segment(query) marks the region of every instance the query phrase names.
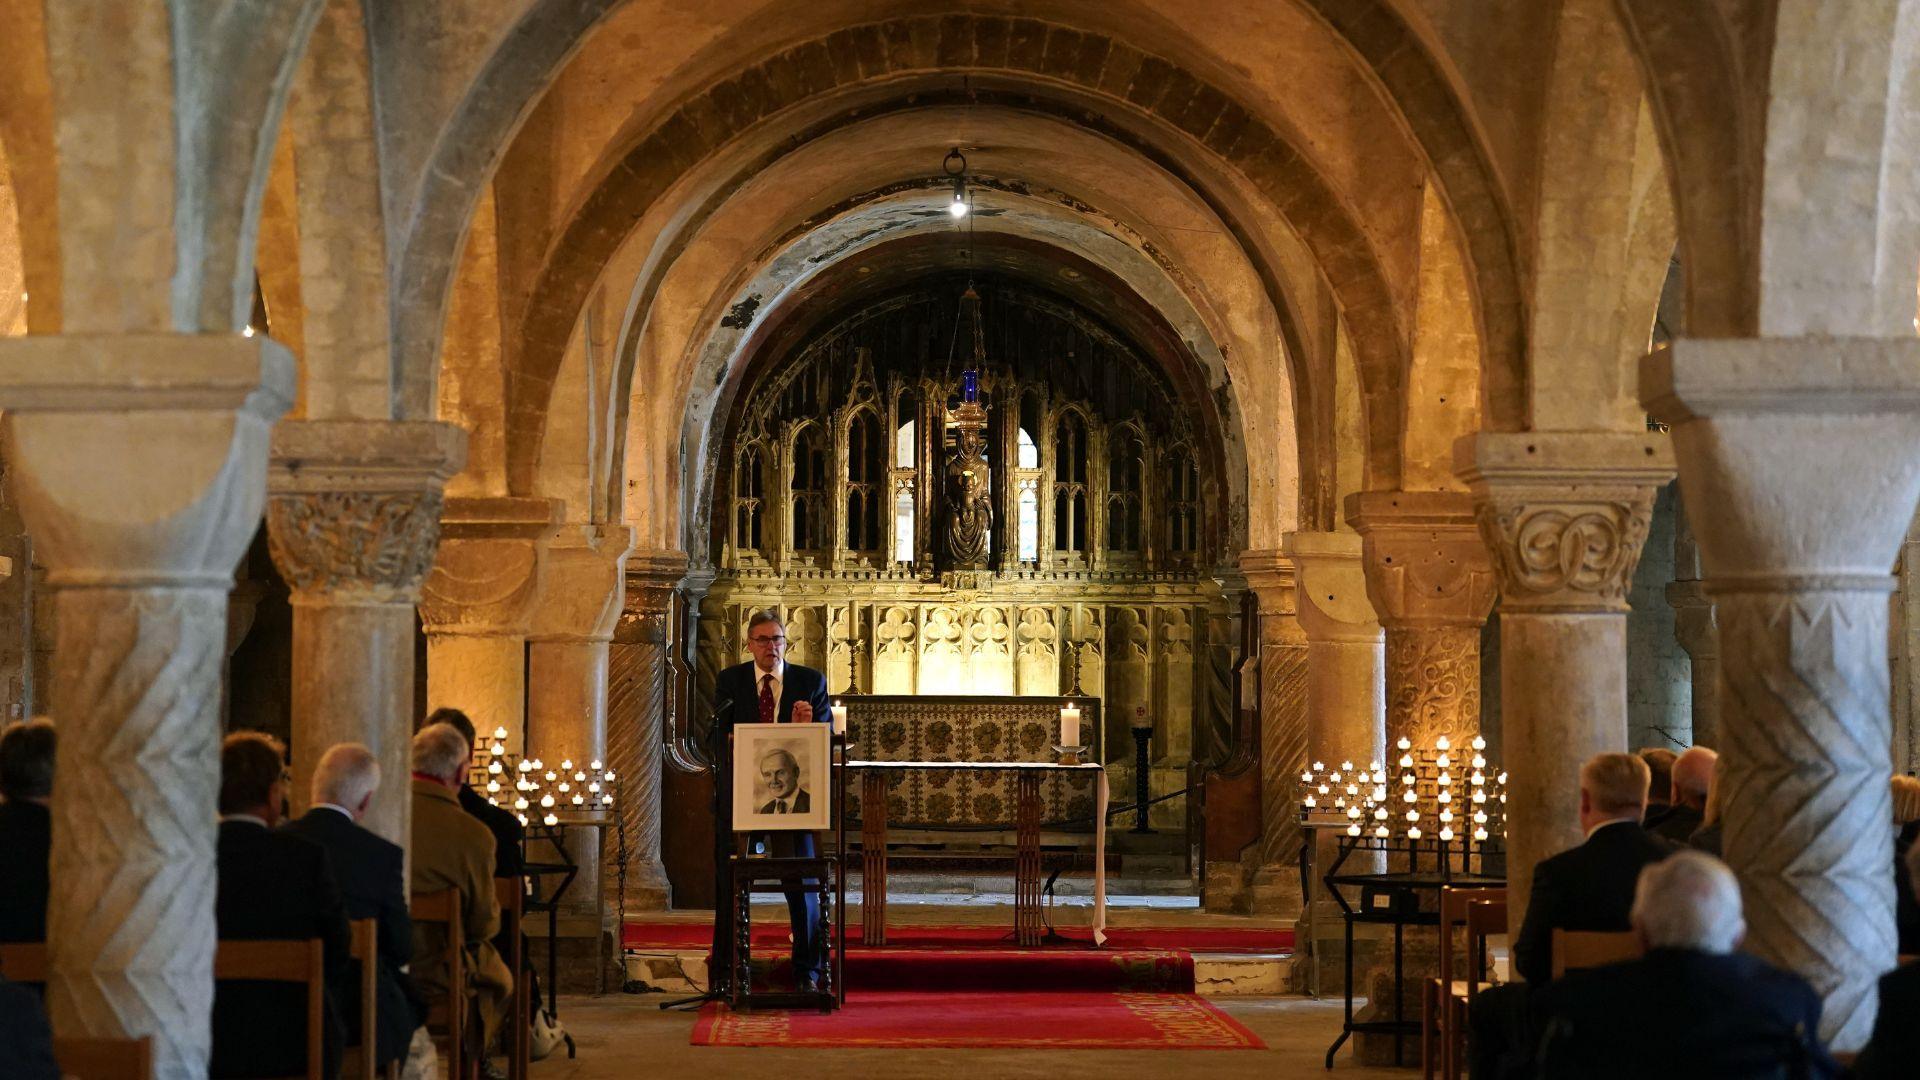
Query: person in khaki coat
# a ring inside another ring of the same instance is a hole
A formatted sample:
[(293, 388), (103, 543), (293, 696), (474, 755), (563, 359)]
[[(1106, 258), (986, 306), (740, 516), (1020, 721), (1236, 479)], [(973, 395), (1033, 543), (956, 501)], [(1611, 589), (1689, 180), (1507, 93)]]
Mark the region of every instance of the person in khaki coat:
[[(485, 825), (462, 809), (457, 798), (470, 752), (463, 736), (453, 726), (442, 723), (421, 728), (412, 741), (413, 801), (410, 888), (415, 896), (454, 888), (462, 899), (462, 929), (466, 942), (468, 988), (475, 994), (482, 1048), (491, 1046), (511, 995), (513, 975), (491, 942), (500, 927), (500, 911), (493, 884), (494, 838)], [(446, 994), (445, 926), (415, 922), (411, 971), (416, 984), (430, 1002)]]

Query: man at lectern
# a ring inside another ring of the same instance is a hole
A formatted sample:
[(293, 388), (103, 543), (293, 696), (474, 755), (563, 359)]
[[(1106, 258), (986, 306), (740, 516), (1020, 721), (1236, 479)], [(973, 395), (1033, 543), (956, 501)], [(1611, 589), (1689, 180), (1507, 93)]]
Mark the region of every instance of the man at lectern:
[[(733, 723), (803, 723), (830, 720), (826, 675), (819, 671), (783, 661), (788, 642), (783, 622), (773, 612), (763, 611), (752, 615), (746, 633), (753, 660), (721, 671), (716, 683), (716, 701), (723, 703), (716, 716), (722, 746)], [(793, 966), (798, 989), (817, 990), (826, 965), (819, 893), (796, 888), (786, 892), (794, 943)], [(816, 836), (810, 831), (755, 833), (750, 842), (773, 857), (811, 857), (817, 854)], [(730, 814), (730, 807), (722, 807), (722, 814)], [(731, 760), (721, 764), (730, 769)]]

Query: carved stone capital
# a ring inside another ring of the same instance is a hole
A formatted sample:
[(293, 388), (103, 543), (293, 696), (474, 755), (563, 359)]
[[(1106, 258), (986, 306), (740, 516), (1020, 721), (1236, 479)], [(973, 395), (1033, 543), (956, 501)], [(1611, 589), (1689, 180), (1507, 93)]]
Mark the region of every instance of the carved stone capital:
[(152, 582), (226, 589), (258, 520), (264, 496), (268, 427), (291, 403), (295, 363), (284, 347), (268, 338), (227, 335), (143, 334), (139, 335), (50, 335), (0, 339), (0, 409), (5, 409), (8, 478), (52, 585), (140, 585)]
[(445, 422), (323, 420), (282, 422), (273, 431), (267, 512), (269, 547), (276, 566), (292, 588), (294, 603), (413, 603), (433, 559), (438, 537), (443, 487), (464, 463), (465, 431)]
[(427, 632), (434, 635), (524, 636), (537, 582), (541, 540), (552, 532), (560, 512), (560, 501), (552, 499), (486, 497), (446, 499), (441, 511), (441, 539), (431, 571), (422, 588), (419, 610)]
[(1543, 613), (1624, 613), (1635, 567), (1649, 531), (1655, 495), (1674, 475), (1672, 447), (1663, 433), (1560, 432), (1482, 433), (1464, 437), (1455, 445), (1456, 471), (1472, 488), (1480, 531), (1498, 575), (1502, 601), (1507, 609)]
[(629, 644), (664, 644), (668, 638), (668, 620), (671, 615), (674, 595), (686, 573), (687, 559), (683, 553), (659, 551), (634, 551), (627, 557), (623, 609), (614, 630), (614, 641)]
[(610, 641), (621, 612), (625, 563), (633, 542), (634, 530), (624, 525), (591, 524), (562, 526), (543, 542), (540, 557), (539, 578), (529, 637), (537, 640)]
[(1472, 496), (1464, 492), (1394, 491), (1355, 493), (1346, 498), (1346, 518), (1363, 539), (1363, 559), (1370, 599), (1386, 627), (1479, 627), (1487, 618), (1496, 596), (1495, 575), (1486, 545), (1479, 532)]
[(1383, 631), (1368, 596), (1362, 562), (1362, 543), (1358, 534), (1333, 532), (1295, 532), (1284, 535), (1282, 553), (1295, 568), (1296, 578), (1295, 600), (1298, 618), (1310, 642), (1381, 643)]

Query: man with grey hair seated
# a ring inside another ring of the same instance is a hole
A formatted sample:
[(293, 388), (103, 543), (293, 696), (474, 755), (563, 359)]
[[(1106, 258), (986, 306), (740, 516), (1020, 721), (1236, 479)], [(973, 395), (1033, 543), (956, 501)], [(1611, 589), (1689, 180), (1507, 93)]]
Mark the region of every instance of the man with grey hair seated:
[[(1879, 983), (1880, 1004), (1875, 1026), (1868, 1044), (1859, 1055), (1852, 1075), (1859, 1080), (1890, 1080), (1911, 1076), (1920, 1057), (1920, 1003), (1920, 961), (1909, 960), (1883, 976)], [(1907, 882), (1920, 900), (1920, 844), (1914, 844), (1906, 853)]]
[(488, 828), (461, 807), (456, 796), (465, 779), (471, 750), (462, 734), (449, 723), (434, 723), (419, 729), (411, 744), (413, 807), (410, 888), (415, 896), (453, 889), (460, 895), (470, 986), (448, 988), (444, 926), (414, 925), (413, 972), (415, 982), (430, 1002), (448, 994), (472, 993), (479, 1023), (467, 1027), (476, 1035), (471, 1050), (482, 1053), (496, 1036), (511, 991), (513, 976), (491, 941), (500, 929), (500, 910), (493, 884), (494, 838)]
[(1804, 979), (1735, 950), (1746, 935), (1739, 886), (1732, 872), (1718, 859), (1699, 851), (1684, 851), (1647, 866), (1639, 876), (1630, 920), (1646, 952), (1640, 959), (1568, 974), (1539, 991), (1535, 1004), (1542, 1032), (1539, 1068), (1542, 1077), (1824, 1077), (1839, 1073), (1817, 1040), (1821, 1001)]
[[(425, 1013), (405, 969), (412, 955), (412, 928), (403, 880), (403, 849), (358, 824), (372, 804), (380, 784), (381, 768), (371, 749), (359, 743), (341, 743), (327, 749), (320, 758), (311, 781), (311, 807), (303, 817), (283, 827), (327, 850), (350, 920), (377, 919), (379, 964), (376, 975), (376, 1055), (379, 1066), (406, 1058), (415, 1031), (424, 1022)], [(360, 1031), (360, 981), (356, 974), (340, 990), (350, 1046), (369, 1035)]]

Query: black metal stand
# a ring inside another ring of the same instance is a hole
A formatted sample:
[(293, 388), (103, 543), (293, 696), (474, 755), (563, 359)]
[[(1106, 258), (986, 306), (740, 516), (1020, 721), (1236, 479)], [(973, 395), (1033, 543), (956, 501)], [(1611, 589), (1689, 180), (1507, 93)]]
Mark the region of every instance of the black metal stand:
[[(547, 944), (547, 1013), (557, 1017), (557, 923), (560, 903), (577, 876), (578, 867), (566, 850), (563, 826), (532, 825), (525, 832), (525, 847), (540, 841), (548, 844), (554, 852), (554, 861), (523, 860), (523, 871), (534, 885), (532, 894), (524, 901), (523, 914), (528, 915), (544, 912), (548, 915)], [(545, 879), (557, 876), (557, 881), (541, 895)]]
[(724, 932), (725, 900), (729, 883), (727, 863), (732, 854), (731, 804), (732, 800), (730, 759), (726, 751), (730, 749), (730, 728), (732, 704), (729, 700), (717, 707), (706, 737), (708, 759), (712, 762), (714, 831), (714, 884), (715, 910), (707, 988), (701, 993), (671, 999), (659, 1004), (660, 1011), (701, 1006), (710, 1001), (728, 1000), (728, 983), (732, 967), (730, 954), (731, 936)]
[(1133, 727), (1132, 732), (1136, 745), (1135, 810), (1135, 826), (1129, 831), (1142, 834), (1151, 832), (1148, 822), (1150, 797), (1150, 769), (1149, 742), (1152, 734), (1151, 728)]

